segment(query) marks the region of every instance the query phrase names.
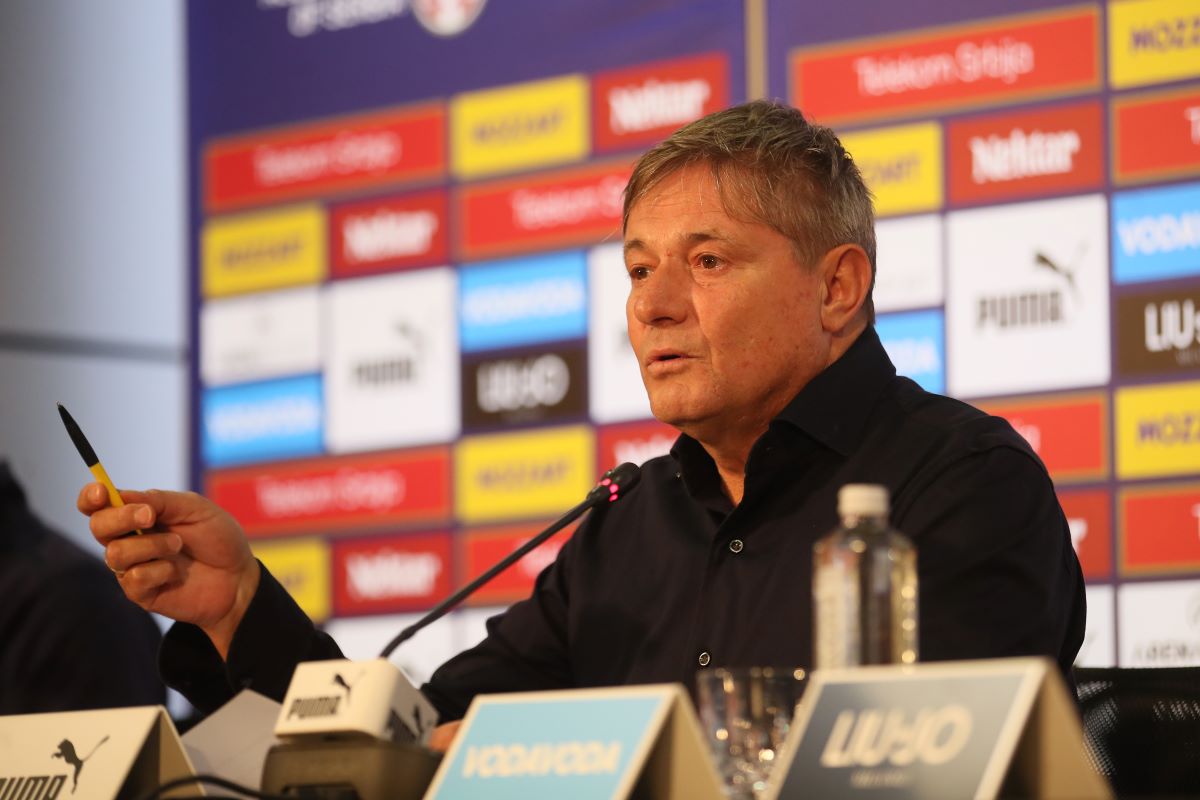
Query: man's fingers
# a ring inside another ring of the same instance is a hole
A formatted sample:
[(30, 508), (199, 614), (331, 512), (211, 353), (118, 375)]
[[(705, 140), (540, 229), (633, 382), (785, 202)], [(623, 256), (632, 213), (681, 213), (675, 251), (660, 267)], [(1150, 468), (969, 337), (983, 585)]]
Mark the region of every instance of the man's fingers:
[(139, 503), (116, 508), (108, 508), (97, 511), (90, 516), (89, 526), (92, 534), (99, 542), (106, 545), (113, 540), (137, 529), (146, 530), (155, 523), (155, 514), (150, 507)]
[(108, 506), (108, 496), (105, 488), (100, 482), (95, 482), (84, 485), (77, 498), (77, 509), (85, 515), (89, 515)]
[(439, 725), (431, 732), (429, 743), (429, 748), (436, 751), (443, 752), (447, 751), (451, 745), (461, 725), (461, 720), (457, 720)]
[(161, 588), (177, 579), (178, 573), (177, 565), (171, 560), (160, 559), (139, 564), (125, 572), (119, 578), (122, 588), (129, 599), (145, 608), (153, 601)]
[(174, 555), (180, 551), (182, 544), (181, 538), (174, 533), (155, 534), (151, 533), (146, 535), (123, 538), (109, 542), (105, 550), (105, 562), (112, 571), (121, 572), (130, 570), (133, 566), (158, 559), (164, 559)]

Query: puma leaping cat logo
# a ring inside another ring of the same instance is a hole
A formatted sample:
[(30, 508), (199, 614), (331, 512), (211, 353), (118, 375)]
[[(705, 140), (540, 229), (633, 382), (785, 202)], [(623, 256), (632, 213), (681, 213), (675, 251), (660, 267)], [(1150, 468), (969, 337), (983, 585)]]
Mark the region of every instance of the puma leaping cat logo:
[(74, 793), (77, 785), (79, 775), (86, 761), (92, 757), (98, 748), (108, 740), (109, 736), (105, 735), (87, 755), (81, 758), (77, 755), (74, 745), (69, 739), (64, 739), (59, 743), (57, 752), (52, 754), (51, 758), (60, 758), (70, 765), (74, 767), (72, 793)]

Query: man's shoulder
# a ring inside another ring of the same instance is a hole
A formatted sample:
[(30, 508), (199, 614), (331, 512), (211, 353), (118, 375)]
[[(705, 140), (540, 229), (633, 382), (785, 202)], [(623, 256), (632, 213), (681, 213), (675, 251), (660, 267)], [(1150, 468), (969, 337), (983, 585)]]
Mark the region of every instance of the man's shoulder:
[(1041, 461), (1025, 438), (1016, 431), (1008, 420), (988, 413), (964, 401), (926, 391), (909, 379), (897, 376), (888, 393), (891, 403), (885, 406), (882, 413), (894, 417), (892, 424), (898, 425), (904, 430), (906, 439), (913, 438), (934, 446), (945, 457), (965, 456), (970, 454), (1004, 448), (1019, 452), (1041, 466)]

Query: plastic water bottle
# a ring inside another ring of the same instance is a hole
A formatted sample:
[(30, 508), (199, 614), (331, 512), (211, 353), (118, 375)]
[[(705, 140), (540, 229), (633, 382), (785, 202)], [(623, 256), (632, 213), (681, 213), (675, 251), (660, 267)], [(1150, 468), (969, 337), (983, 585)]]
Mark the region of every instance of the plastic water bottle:
[(839, 490), (838, 509), (841, 525), (814, 545), (814, 562), (815, 664), (817, 669), (877, 664), (912, 664), (918, 660), (918, 595), (915, 548), (909, 539), (888, 525), (889, 499), (886, 487), (876, 485), (848, 484)]

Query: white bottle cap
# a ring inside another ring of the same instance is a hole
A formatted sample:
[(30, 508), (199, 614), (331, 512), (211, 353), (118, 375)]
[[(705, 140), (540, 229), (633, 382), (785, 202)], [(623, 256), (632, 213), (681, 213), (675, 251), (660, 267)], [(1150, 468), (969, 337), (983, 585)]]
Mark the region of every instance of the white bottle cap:
[(852, 516), (856, 517), (869, 516), (886, 516), (889, 512), (889, 498), (887, 488), (881, 485), (867, 484), (847, 484), (840, 489), (838, 495), (838, 512), (841, 517)]

